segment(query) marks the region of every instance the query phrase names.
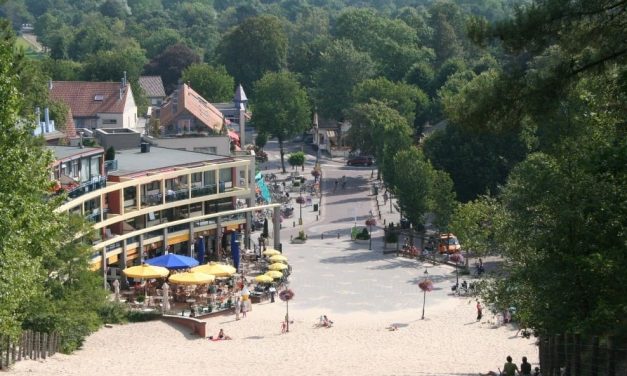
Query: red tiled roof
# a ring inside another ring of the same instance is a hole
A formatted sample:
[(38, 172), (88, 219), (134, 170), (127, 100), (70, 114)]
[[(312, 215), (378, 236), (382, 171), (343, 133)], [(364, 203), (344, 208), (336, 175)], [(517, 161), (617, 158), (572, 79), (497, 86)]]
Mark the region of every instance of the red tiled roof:
[(140, 87), (144, 90), (146, 97), (160, 97), (165, 98), (165, 91), (162, 80), (160, 76), (139, 76), (139, 83)]
[(126, 85), (122, 90), (122, 95), (120, 96), (121, 83), (115, 82), (93, 82), (71, 81), (53, 81), (50, 91), (50, 97), (54, 100), (61, 101), (68, 105), (75, 117), (90, 117), (94, 116), (98, 113), (123, 113), (127, 95), (130, 93), (130, 85)]
[(224, 124), (229, 124), (230, 122), (224, 118), (222, 113), (215, 107), (203, 98), (186, 84), (182, 84), (162, 105), (160, 111), (160, 125), (166, 127), (176, 120), (185, 110), (191, 114), (207, 127), (215, 132), (220, 132)]

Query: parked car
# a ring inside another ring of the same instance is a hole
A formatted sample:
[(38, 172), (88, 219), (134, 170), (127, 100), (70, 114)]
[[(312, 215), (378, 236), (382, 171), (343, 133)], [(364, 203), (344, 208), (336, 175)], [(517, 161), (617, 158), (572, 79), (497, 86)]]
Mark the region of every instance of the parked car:
[(445, 233), (439, 235), (438, 242), (438, 249), (439, 253), (444, 254), (444, 253), (453, 254), (461, 251), (461, 246), (458, 239), (454, 234), (450, 233)]
[(354, 156), (356, 157), (352, 157), (347, 160), (347, 165), (351, 166), (355, 165), (370, 166), (373, 164), (373, 158), (369, 156)]

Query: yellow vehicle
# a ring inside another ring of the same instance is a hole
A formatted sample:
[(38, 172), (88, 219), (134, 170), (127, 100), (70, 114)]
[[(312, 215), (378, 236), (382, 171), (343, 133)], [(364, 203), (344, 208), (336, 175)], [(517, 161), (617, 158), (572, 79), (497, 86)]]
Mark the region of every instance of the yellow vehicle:
[(440, 254), (448, 253), (449, 254), (453, 254), (461, 251), (461, 246), (458, 239), (454, 234), (450, 233), (445, 233), (439, 235), (438, 242), (438, 250)]

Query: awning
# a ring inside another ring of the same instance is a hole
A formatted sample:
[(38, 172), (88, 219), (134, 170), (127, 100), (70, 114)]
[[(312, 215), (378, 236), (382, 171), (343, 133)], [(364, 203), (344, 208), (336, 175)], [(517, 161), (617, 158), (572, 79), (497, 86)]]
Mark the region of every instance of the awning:
[(336, 135), (335, 131), (331, 130), (328, 130), (326, 131), (327, 137), (336, 137)]

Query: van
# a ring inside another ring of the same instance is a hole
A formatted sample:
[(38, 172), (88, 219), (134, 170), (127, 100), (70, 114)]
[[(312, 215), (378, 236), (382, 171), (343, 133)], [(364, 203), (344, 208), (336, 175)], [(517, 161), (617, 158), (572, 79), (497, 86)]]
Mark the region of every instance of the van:
[(438, 242), (438, 250), (441, 255), (445, 253), (449, 254), (453, 254), (461, 251), (461, 246), (457, 238), (454, 234), (450, 233), (445, 233), (439, 235)]

